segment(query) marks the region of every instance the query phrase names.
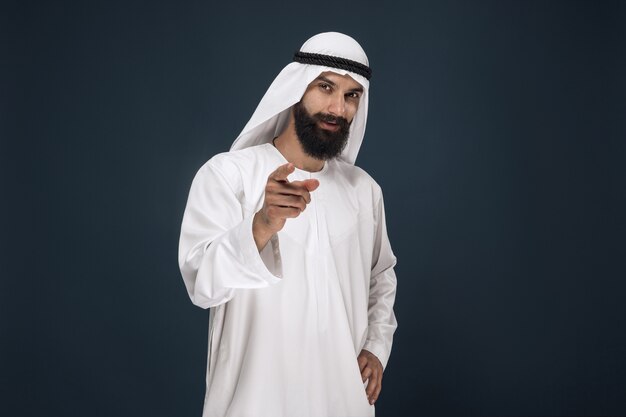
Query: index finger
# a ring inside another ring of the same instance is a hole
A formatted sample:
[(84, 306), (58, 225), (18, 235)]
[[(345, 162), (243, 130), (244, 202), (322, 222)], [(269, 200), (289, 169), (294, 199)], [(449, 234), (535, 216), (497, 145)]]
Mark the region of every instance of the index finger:
[[(375, 379), (375, 384), (371, 391), (367, 391), (365, 392), (368, 396), (370, 403), (370, 404), (374, 404), (377, 400), (380, 394), (382, 386), (382, 377), (379, 373)], [(368, 390), (369, 390), (369, 383), (368, 385)]]
[(375, 374), (370, 377), (367, 385), (366, 392), (367, 395), (370, 400), (370, 403), (372, 403), (373, 397), (375, 393), (377, 397), (377, 393), (380, 383), (379, 379), (377, 374)]
[(289, 174), (290, 174), (294, 171), (295, 167), (292, 163), (287, 163), (285, 164), (280, 166), (274, 171), (270, 174), (269, 178), (278, 181), (286, 181)]

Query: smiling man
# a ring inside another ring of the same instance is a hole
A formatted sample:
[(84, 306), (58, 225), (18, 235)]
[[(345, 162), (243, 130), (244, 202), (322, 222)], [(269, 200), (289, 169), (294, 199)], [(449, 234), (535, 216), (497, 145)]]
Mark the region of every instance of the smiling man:
[(208, 359), (204, 416), (339, 417), (374, 416), (374, 405), (381, 391), (382, 375), (390, 354), (396, 321), (393, 311), (396, 287), (395, 259), (388, 241), (381, 188), (368, 174), (354, 165), (364, 134), (367, 115), (370, 72), (368, 60), (361, 46), (349, 36), (329, 31), (310, 38), (274, 81), (229, 152), (213, 156), (195, 175), (183, 219), (179, 249), (179, 266), (192, 303), (210, 309)]

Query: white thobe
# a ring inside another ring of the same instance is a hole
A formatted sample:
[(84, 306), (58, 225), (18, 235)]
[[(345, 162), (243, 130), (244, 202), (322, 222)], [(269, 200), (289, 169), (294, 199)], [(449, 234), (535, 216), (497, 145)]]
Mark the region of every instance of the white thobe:
[(211, 308), (209, 323), (209, 350), (204, 417), (349, 417), (374, 416), (374, 407), (368, 404), (356, 357), (363, 348), (370, 351), (386, 366), (396, 325), (393, 307), (396, 287), (395, 260), (387, 237), (381, 188), (362, 169), (338, 160), (326, 161), (322, 171), (311, 173), (297, 169), (289, 177), (289, 181), (316, 178), (321, 185), (311, 193), (311, 202), (297, 218), (288, 221), (259, 254), (252, 233), (252, 218), (263, 205), (265, 184), (270, 173), (288, 161), (270, 143), (214, 156), (198, 172), (193, 181), (183, 219), (179, 251), (179, 263), (186, 287), (193, 303), (203, 308)]

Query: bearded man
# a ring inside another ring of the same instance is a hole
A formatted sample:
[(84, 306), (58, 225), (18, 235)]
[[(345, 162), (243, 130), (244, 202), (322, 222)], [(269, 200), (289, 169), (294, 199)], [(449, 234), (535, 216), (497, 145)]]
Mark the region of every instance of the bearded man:
[(373, 416), (397, 323), (392, 309), (396, 293), (395, 261), (387, 236), (381, 188), (366, 172), (354, 165), (364, 134), (367, 115), (370, 71), (366, 54), (354, 38), (335, 32), (318, 34), (307, 41), (277, 77), (229, 152), (215, 155), (195, 174), (182, 223), (179, 250), (179, 266), (192, 303), (210, 310), (207, 378), (204, 417), (276, 417)]

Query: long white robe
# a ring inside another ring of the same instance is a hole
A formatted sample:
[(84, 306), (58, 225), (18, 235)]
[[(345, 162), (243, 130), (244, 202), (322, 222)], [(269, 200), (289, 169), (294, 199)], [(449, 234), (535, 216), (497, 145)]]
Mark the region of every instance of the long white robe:
[(179, 263), (186, 287), (193, 303), (203, 308), (211, 308), (209, 324), (209, 350), (204, 417), (323, 417), (374, 416), (374, 406), (369, 406), (356, 359), (362, 348), (371, 351), (386, 367), (397, 323), (392, 309), (396, 291), (395, 260), (387, 237), (381, 188), (362, 169), (338, 160), (327, 161), (321, 171), (312, 173), (296, 169), (289, 181), (317, 178), (321, 185), (311, 193), (312, 201), (297, 218), (289, 220), (259, 254), (252, 235), (252, 218), (263, 205), (264, 190), (269, 174), (287, 161), (270, 143), (214, 156), (198, 172), (192, 184), (182, 224), (179, 251)]

